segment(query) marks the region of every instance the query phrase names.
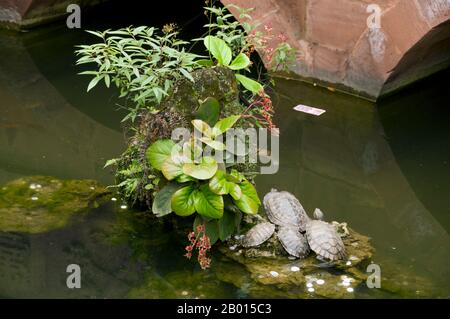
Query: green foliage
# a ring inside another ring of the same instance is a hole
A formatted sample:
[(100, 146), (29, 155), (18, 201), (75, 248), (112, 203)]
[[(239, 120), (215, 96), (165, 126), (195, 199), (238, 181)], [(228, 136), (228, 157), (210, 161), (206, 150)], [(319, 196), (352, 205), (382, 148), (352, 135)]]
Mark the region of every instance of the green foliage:
[[(250, 66), (251, 62), (247, 55), (243, 53), (239, 53), (235, 59), (231, 62), (232, 57), (231, 54), (232, 50), (223, 40), (215, 36), (206, 36), (204, 41), (205, 46), (212, 55), (217, 61), (218, 65), (229, 68), (235, 71), (246, 69)], [(236, 74), (236, 79), (242, 84), (244, 88), (248, 90), (252, 93), (256, 95), (261, 93), (264, 89), (262, 85), (258, 82), (247, 77), (241, 74)]]
[(153, 213), (158, 217), (162, 217), (167, 215), (172, 212), (171, 201), (172, 196), (179, 190), (180, 186), (175, 183), (169, 183), (157, 193), (155, 197), (153, 202), (152, 209)]
[(288, 42), (282, 42), (275, 48), (274, 52), (272, 64), (272, 69), (275, 71), (281, 71), (288, 72), (290, 67), (295, 64), (296, 60), (296, 54), (297, 54), (296, 50), (291, 47)]
[(129, 113), (125, 119), (134, 121), (140, 109), (148, 109), (153, 112), (157, 111), (160, 103), (169, 93), (175, 82), (182, 78), (186, 78), (190, 81), (194, 80), (190, 73), (196, 68), (202, 67), (194, 61), (200, 56), (185, 51), (183, 46), (189, 43), (178, 39), (178, 32), (169, 29), (162, 33), (152, 27), (141, 26), (136, 28), (130, 27), (117, 30), (107, 30), (103, 32), (88, 31), (103, 41), (90, 45), (81, 45), (76, 52), (79, 57), (77, 64), (96, 64), (98, 68), (94, 71), (86, 71), (79, 74), (94, 76), (88, 86), (89, 91), (103, 81), (108, 88), (111, 83), (118, 87), (122, 97), (126, 97), (131, 101), (131, 105), (128, 109)]
[(255, 94), (257, 94), (263, 91), (263, 87), (260, 83), (245, 76), (240, 74), (236, 74), (236, 77), (239, 82), (248, 90)]
[[(203, 42), (209, 57), (192, 54), (183, 47), (191, 43), (179, 39), (174, 24), (166, 25), (161, 31), (153, 27), (139, 26), (101, 32), (87, 31), (100, 39), (99, 43), (79, 46), (77, 52), (79, 65), (94, 64), (96, 69), (80, 73), (93, 77), (87, 87), (88, 92), (103, 82), (108, 88), (112, 85), (118, 88), (122, 98), (126, 99), (125, 107), (129, 114), (123, 119), (134, 122), (143, 112), (157, 113), (162, 110), (161, 103), (172, 93), (177, 82), (181, 80), (194, 82), (193, 71), (200, 68), (225, 67), (234, 72), (243, 92), (240, 97), (247, 107), (246, 113), (220, 119), (220, 102), (210, 97), (199, 103), (192, 126), (203, 135), (198, 141), (193, 137), (182, 144), (176, 144), (171, 140), (158, 140), (149, 146), (143, 156), (146, 144), (141, 148), (131, 145), (122, 158), (108, 161), (104, 167), (117, 166), (118, 189), (126, 199), (134, 202), (144, 194), (145, 201), (152, 204), (152, 211), (158, 217), (163, 217), (173, 212), (181, 217), (195, 215), (194, 230), (200, 225), (205, 225), (205, 231), (212, 244), (219, 240), (226, 240), (235, 232), (241, 221), (242, 214), (256, 214), (261, 204), (255, 188), (237, 168), (241, 166), (226, 165), (217, 159), (217, 154), (224, 153), (226, 158), (245, 154), (236, 154), (231, 150), (227, 150), (220, 138), (241, 119), (250, 125), (263, 123), (257, 115), (260, 110), (266, 111), (264, 120), (271, 116), (271, 100), (265, 93), (261, 75), (262, 69), (257, 60), (252, 64), (251, 57), (255, 49), (267, 56), (270, 51), (270, 68), (276, 70), (286, 70), (288, 64), (294, 62), (295, 51), (286, 43), (282, 42), (274, 50), (265, 47), (273, 37), (257, 30), (258, 24), (247, 14), (253, 9), (245, 10), (235, 6), (217, 7), (212, 4), (205, 8), (209, 16), (208, 31), (204, 37), (195, 40)], [(237, 22), (230, 12), (230, 8), (236, 9), (244, 23)], [(258, 81), (242, 74), (251, 71), (258, 74)], [(206, 150), (215, 155), (199, 157)]]
[(202, 101), (198, 110), (196, 114), (196, 117), (210, 125), (214, 125), (219, 119), (220, 113), (220, 105), (216, 98), (209, 97), (203, 101)]
[(229, 66), (231, 62), (232, 57), (232, 53), (231, 49), (226, 43), (226, 42), (221, 39), (214, 36), (207, 36), (204, 40), (204, 44), (208, 51), (213, 55), (215, 59), (217, 59), (219, 65), (222, 66)]
[(171, 154), (171, 152), (175, 144), (172, 140), (161, 140), (157, 141), (153, 144), (151, 146), (147, 151), (146, 155), (149, 162), (155, 169), (160, 170), (162, 169), (162, 166), (165, 161)]
[[(261, 203), (254, 187), (242, 174), (232, 168), (229, 173), (220, 168), (215, 158), (203, 155), (198, 161), (194, 150), (196, 146), (203, 153), (205, 145), (212, 145), (200, 139), (200, 147), (192, 137), (190, 140), (182, 145), (176, 144), (169, 140), (160, 140), (150, 145), (147, 151), (147, 158), (150, 164), (154, 169), (161, 170), (164, 176), (170, 183), (155, 196), (154, 213), (158, 216), (164, 216), (173, 211), (180, 216), (189, 216), (196, 213), (207, 220), (222, 220), (225, 211), (234, 211), (230, 206), (249, 214), (256, 214)], [(210, 142), (233, 127), (241, 116), (232, 116), (219, 121), (211, 128), (207, 123), (200, 120), (192, 120), (194, 128), (206, 135)], [(233, 228), (235, 219), (228, 216), (227, 219), (211, 227), (222, 229), (222, 239)], [(233, 225), (229, 224), (232, 219)], [(170, 207), (166, 202), (170, 202)]]
[(218, 169), (218, 165), (215, 159), (211, 157), (202, 157), (200, 164), (191, 163), (187, 163), (183, 164), (182, 170), (184, 174), (192, 177), (198, 180), (208, 180), (214, 176)]
[(129, 199), (136, 200), (137, 189), (143, 177), (143, 168), (138, 160), (133, 160), (128, 167), (122, 169), (117, 172), (117, 175), (121, 181), (117, 186), (113, 186), (120, 189), (125, 198)]
[(251, 62), (247, 55), (243, 53), (239, 53), (239, 54), (233, 61), (229, 66), (229, 68), (233, 70), (237, 70), (246, 69), (251, 63)]
[(246, 9), (240, 8), (234, 5), (229, 5), (225, 7), (217, 7), (212, 5), (205, 8), (209, 16), (209, 23), (205, 25), (209, 34), (214, 34), (219, 38), (225, 41), (232, 50), (235, 55), (243, 51), (247, 46), (247, 35), (255, 28), (248, 22), (239, 23), (229, 11), (232, 8), (236, 9), (239, 13), (240, 18), (249, 21), (253, 20), (249, 14), (253, 9)]

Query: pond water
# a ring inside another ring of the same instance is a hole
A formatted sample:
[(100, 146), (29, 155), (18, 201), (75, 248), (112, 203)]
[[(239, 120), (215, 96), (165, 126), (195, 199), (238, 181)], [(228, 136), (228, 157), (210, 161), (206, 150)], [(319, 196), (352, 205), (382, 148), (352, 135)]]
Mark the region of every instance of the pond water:
[[(446, 81), (450, 75), (450, 70), (446, 70), (376, 104), (326, 89), (291, 80), (277, 79), (274, 94), (277, 109), (276, 122), (281, 130), (280, 171), (274, 175), (259, 176), (256, 183), (261, 196), (273, 187), (295, 193), (309, 213), (319, 206), (329, 220), (345, 221), (355, 230), (370, 237), (376, 250), (373, 261), (418, 297), (450, 297), (450, 125), (449, 92)], [(153, 298), (282, 297), (284, 293), (262, 290), (255, 293), (246, 288), (245, 280), (239, 287), (232, 286), (226, 272), (245, 270), (215, 252), (211, 271), (203, 271), (183, 257), (184, 241), (171, 234), (167, 224), (151, 224), (144, 216), (121, 209), (119, 200), (94, 209), (83, 221), (71, 224), (63, 229), (37, 235), (29, 235), (0, 232), (0, 296), (8, 298), (22, 297)], [(86, 95), (88, 79), (75, 75), (81, 70), (74, 66), (73, 45), (91, 41), (84, 33), (77, 31), (68, 32), (63, 26), (55, 25), (31, 33), (19, 34), (0, 33), (0, 184), (25, 176), (43, 175), (66, 179), (95, 179), (106, 185), (114, 181), (109, 171), (102, 169), (105, 161), (120, 154), (125, 147), (119, 121), (125, 114), (116, 108), (117, 94), (110, 90), (98, 89)], [(66, 266), (71, 263), (81, 264), (83, 271), (83, 289), (70, 290), (65, 286)], [(389, 297), (402, 298), (404, 294), (357, 287), (354, 296), (361, 298)], [(292, 110), (299, 103), (327, 110), (319, 117)], [(87, 17), (89, 27), (117, 26), (110, 19), (93, 21)], [(189, 29), (194, 27), (189, 20), (179, 23)]]

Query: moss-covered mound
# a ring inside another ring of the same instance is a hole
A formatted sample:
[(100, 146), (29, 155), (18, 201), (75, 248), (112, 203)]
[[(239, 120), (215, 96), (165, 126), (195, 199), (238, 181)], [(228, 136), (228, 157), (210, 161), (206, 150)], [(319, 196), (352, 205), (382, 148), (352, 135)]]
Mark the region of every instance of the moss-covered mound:
[(85, 212), (92, 207), (96, 207), (108, 200), (108, 190), (95, 181), (87, 180), (59, 180), (51, 177), (35, 176), (21, 178), (10, 182), (0, 187), (0, 232), (14, 232), (34, 234), (42, 233), (61, 228), (67, 225), (72, 216)]

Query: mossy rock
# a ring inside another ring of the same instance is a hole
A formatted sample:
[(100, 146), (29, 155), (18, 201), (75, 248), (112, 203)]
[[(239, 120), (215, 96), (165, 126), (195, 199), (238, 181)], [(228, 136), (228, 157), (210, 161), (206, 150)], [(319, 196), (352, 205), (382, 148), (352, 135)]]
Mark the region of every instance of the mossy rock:
[[(369, 238), (349, 229), (349, 235), (343, 238), (349, 259), (339, 263), (330, 268), (321, 268), (321, 263), (313, 253), (305, 259), (291, 259), (283, 252), (275, 237), (257, 248), (241, 248), (236, 246), (236, 242), (231, 241), (226, 245), (222, 245), (219, 249), (226, 257), (244, 266), (252, 281), (247, 283), (248, 290), (259, 293), (268, 289), (262, 289), (260, 285), (271, 287), (280, 297), (295, 298), (315, 298), (319, 297), (330, 298), (354, 298), (354, 290), (367, 279), (367, 275), (364, 270), (372, 258), (375, 249), (371, 246)], [(233, 279), (233, 275), (239, 273), (235, 271), (221, 279), (231, 283), (242, 282), (242, 278), (239, 280)]]
[(81, 215), (89, 209), (97, 207), (108, 200), (109, 191), (97, 182), (90, 180), (61, 180), (51, 177), (37, 176), (21, 178), (7, 183), (0, 188), (0, 232), (13, 232), (35, 234), (47, 232), (65, 227), (73, 216), (77, 215)]
[(161, 109), (165, 110), (169, 110), (173, 112), (179, 112), (186, 116), (189, 120), (192, 119), (199, 106), (199, 100), (204, 100), (209, 97), (217, 99), (221, 105), (221, 113), (222, 117), (239, 114), (244, 110), (243, 106), (239, 103), (239, 90), (237, 81), (234, 72), (230, 69), (219, 67), (200, 69), (192, 72), (193, 82), (183, 79), (177, 83), (169, 97), (161, 104)]

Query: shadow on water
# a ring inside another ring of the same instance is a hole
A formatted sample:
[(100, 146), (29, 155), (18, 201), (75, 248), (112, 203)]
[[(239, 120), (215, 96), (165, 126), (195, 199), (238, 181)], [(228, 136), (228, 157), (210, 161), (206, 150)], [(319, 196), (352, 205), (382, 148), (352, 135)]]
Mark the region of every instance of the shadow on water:
[[(277, 123), (281, 130), (280, 170), (275, 176), (258, 176), (258, 190), (261, 195), (274, 187), (291, 191), (298, 196), (309, 213), (317, 206), (324, 211), (327, 220), (345, 221), (357, 231), (370, 236), (377, 251), (374, 261), (382, 265), (397, 264), (413, 272), (441, 282), (436, 295), (447, 298), (450, 294), (449, 270), (450, 266), (450, 166), (449, 92), (445, 86), (450, 71), (447, 70), (376, 104), (298, 82), (278, 79), (275, 91), (277, 103)], [(102, 168), (105, 160), (119, 155), (124, 147), (120, 124), (123, 113), (116, 111), (117, 93), (99, 88), (86, 95), (85, 89), (89, 80), (76, 75), (81, 70), (74, 66), (73, 46), (94, 40), (82, 31), (68, 31), (63, 26), (56, 24), (35, 32), (20, 35), (0, 34), (0, 183), (27, 175), (50, 175), (62, 178), (92, 178), (107, 184), (112, 182), (112, 176)], [(176, 297), (226, 297), (247, 296), (217, 279), (214, 271), (202, 272), (183, 259), (183, 239), (170, 239), (164, 225), (150, 231), (145, 219), (122, 215), (112, 204), (95, 210), (85, 222), (46, 234), (29, 236), (6, 233), (0, 233), (0, 259), (4, 261), (0, 275), (0, 295), (8, 297)], [(179, 7), (178, 13), (170, 11), (172, 4), (168, 2), (166, 9), (174, 15), (155, 15), (140, 9), (138, 2), (121, 12), (115, 0), (106, 6), (87, 12), (83, 23), (86, 29), (98, 29), (143, 24), (161, 25), (175, 20), (186, 29), (187, 34), (198, 34), (198, 22), (192, 21), (202, 11), (187, 5)], [(86, 268), (86, 291), (69, 292), (65, 286), (65, 267), (76, 260)], [(326, 113), (318, 117), (291, 110), (298, 103), (325, 109)], [(225, 261), (218, 261), (216, 265), (227, 269)]]

